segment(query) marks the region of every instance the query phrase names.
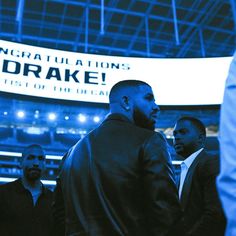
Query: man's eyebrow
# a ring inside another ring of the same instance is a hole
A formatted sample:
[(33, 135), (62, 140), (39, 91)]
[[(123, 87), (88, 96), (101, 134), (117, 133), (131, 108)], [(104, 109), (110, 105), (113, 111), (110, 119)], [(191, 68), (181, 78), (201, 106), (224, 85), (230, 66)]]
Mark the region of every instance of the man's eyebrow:
[(37, 157), (44, 158), (46, 156), (42, 155), (29, 154), (28, 156), (31, 157)]
[(146, 96), (149, 97), (154, 97), (154, 94), (152, 93), (147, 93)]

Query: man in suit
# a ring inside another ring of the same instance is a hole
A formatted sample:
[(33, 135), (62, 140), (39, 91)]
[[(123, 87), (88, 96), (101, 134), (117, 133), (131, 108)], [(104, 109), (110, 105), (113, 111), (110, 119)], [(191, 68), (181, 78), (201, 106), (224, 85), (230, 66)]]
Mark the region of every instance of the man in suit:
[[(159, 108), (155, 102), (152, 88), (144, 82), (135, 80), (125, 80), (117, 83), (111, 90), (109, 98), (110, 102), (110, 113), (100, 126), (91, 132), (70, 149), (64, 160), (55, 193), (54, 209), (56, 225), (62, 225), (64, 220), (60, 217), (65, 214), (65, 227), (66, 235), (108, 236), (154, 236), (177, 235), (177, 231), (171, 233), (181, 214), (181, 210), (178, 199), (171, 162), (166, 142), (162, 135), (154, 131), (157, 115)], [(65, 205), (65, 213), (62, 212), (63, 201)], [(56, 232), (63, 235), (64, 232)]]
[(181, 171), (179, 187), (179, 196), (182, 208), (184, 212), (184, 216), (185, 232), (187, 236), (207, 236), (211, 235), (218, 236), (224, 236), (225, 220), (222, 208), (218, 196), (216, 188), (216, 177), (219, 172), (219, 157), (211, 155), (205, 151), (204, 147), (206, 138), (206, 132), (204, 124), (199, 120), (193, 117), (182, 117), (177, 121), (173, 131), (174, 139), (174, 145), (176, 152), (185, 159), (181, 164)]
[(0, 235), (5, 236), (51, 236), (52, 232), (53, 224), (52, 212), (51, 208), (53, 193), (43, 185), (40, 180), (43, 172), (45, 169), (45, 154), (43, 149), (40, 145), (32, 144), (25, 148), (22, 154), (21, 169), (22, 167), (22, 176), (16, 180), (0, 186)]

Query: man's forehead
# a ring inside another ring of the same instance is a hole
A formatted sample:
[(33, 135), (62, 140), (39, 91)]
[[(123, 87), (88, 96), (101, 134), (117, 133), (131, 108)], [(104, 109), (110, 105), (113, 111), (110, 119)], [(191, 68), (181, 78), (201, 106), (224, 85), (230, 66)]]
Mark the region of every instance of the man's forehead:
[(150, 86), (146, 85), (141, 85), (139, 86), (138, 87), (140, 92), (142, 93), (149, 94), (153, 94), (152, 88)]
[(26, 149), (24, 153), (26, 157), (27, 156), (29, 155), (40, 156), (44, 156), (45, 155), (43, 150), (41, 148), (35, 147), (31, 147), (27, 149)]
[(193, 129), (194, 127), (191, 121), (187, 120), (179, 120), (181, 121), (177, 121), (176, 126), (175, 124), (174, 130), (189, 129)]

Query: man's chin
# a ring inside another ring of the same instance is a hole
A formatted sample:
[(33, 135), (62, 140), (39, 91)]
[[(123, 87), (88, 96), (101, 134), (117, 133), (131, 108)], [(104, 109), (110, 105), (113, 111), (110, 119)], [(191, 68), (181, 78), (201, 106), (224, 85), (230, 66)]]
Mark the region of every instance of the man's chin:
[(184, 149), (182, 145), (175, 145), (174, 147), (177, 154), (180, 155), (184, 152)]
[(33, 181), (37, 180), (41, 178), (41, 172), (39, 171), (32, 171), (27, 174), (27, 178), (28, 180)]
[(143, 127), (149, 130), (154, 131), (155, 129), (155, 122), (153, 123), (148, 123)]

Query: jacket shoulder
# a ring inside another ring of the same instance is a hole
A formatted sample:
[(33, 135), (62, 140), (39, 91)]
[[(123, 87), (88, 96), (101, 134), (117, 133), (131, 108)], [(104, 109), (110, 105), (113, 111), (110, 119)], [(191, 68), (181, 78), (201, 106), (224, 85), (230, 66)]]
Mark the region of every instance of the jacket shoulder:
[(17, 180), (19, 179), (15, 180), (11, 182), (5, 183), (0, 185), (0, 192), (10, 191), (15, 189), (15, 187), (19, 184), (19, 180)]
[(204, 151), (198, 164), (198, 168), (200, 172), (203, 177), (210, 176), (214, 176), (218, 175), (219, 171), (220, 164), (219, 155), (208, 153), (210, 152)]

